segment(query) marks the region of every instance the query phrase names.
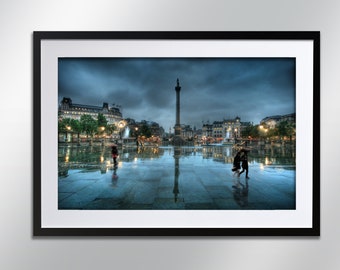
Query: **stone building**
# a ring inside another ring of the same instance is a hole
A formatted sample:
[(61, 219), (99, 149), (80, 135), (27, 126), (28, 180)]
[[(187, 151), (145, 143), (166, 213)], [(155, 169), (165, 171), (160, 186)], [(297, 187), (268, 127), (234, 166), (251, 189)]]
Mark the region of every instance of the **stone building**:
[(58, 115), (59, 113), (59, 118), (70, 118), (80, 120), (82, 115), (89, 115), (96, 119), (97, 119), (99, 113), (103, 114), (109, 124), (115, 124), (122, 120), (122, 113), (118, 107), (110, 107), (107, 103), (103, 103), (102, 107), (98, 106), (79, 104), (73, 103), (71, 98), (64, 97), (61, 102), (59, 106)]
[(212, 125), (212, 137), (215, 138), (223, 138), (223, 121), (214, 121)]
[(181, 136), (185, 139), (192, 139), (194, 137), (194, 133), (192, 127), (189, 125), (181, 125)]
[(276, 127), (276, 125), (280, 123), (285, 121), (292, 124), (295, 124), (296, 118), (296, 114), (294, 113), (291, 114), (281, 115), (270, 116), (266, 117), (260, 121), (261, 126), (262, 125), (265, 125), (267, 128), (272, 129)]
[(225, 119), (223, 120), (222, 131), (222, 135), (225, 140), (233, 139), (238, 138), (241, 136), (241, 127), (240, 116), (239, 118), (238, 116), (233, 119)]
[(213, 125), (208, 123), (204, 123), (202, 127), (202, 137), (212, 137), (213, 135)]

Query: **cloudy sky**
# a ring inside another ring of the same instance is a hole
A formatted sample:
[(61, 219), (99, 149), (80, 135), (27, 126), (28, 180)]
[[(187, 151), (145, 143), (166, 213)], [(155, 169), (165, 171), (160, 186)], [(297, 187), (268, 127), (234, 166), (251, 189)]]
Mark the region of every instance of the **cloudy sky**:
[(201, 128), (203, 122), (221, 121), (239, 116), (242, 121), (257, 124), (266, 116), (287, 114), (295, 112), (295, 59), (291, 58), (214, 58), (71, 58), (60, 58), (58, 65), (58, 94), (59, 102), (65, 97), (70, 97), (74, 103), (101, 106), (104, 102), (122, 105), (123, 118), (132, 118), (138, 121), (145, 120), (157, 122), (167, 131), (175, 125), (175, 102), (176, 98), (175, 85), (178, 77), (181, 88), (181, 123)]

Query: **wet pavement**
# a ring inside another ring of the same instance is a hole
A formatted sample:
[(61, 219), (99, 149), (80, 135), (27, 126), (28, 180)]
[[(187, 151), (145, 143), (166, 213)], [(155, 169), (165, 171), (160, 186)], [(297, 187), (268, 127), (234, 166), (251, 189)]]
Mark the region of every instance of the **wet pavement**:
[[(212, 210), (219, 209), (235, 210), (244, 209), (248, 210), (289, 209), (295, 209), (295, 161), (277, 162), (277, 155), (271, 155), (270, 151), (265, 153), (262, 159), (252, 157), (252, 153), (249, 154), (249, 175), (250, 179), (246, 179), (244, 173), (239, 177), (233, 176), (232, 167), (232, 149), (228, 147), (210, 148), (202, 148), (186, 147), (182, 148), (163, 147), (159, 148), (150, 148), (143, 151), (127, 150), (121, 153), (118, 166), (114, 169), (107, 149), (93, 159), (86, 162), (78, 162), (82, 158), (77, 157), (77, 162), (72, 161), (72, 149), (64, 148), (59, 160), (66, 160), (66, 162), (60, 162), (59, 166), (65, 169), (59, 169), (58, 188), (58, 209), (94, 209), (98, 210), (105, 209), (157, 209), (161, 210), (172, 209), (208, 209)], [(88, 157), (92, 156), (77, 148), (77, 155)]]

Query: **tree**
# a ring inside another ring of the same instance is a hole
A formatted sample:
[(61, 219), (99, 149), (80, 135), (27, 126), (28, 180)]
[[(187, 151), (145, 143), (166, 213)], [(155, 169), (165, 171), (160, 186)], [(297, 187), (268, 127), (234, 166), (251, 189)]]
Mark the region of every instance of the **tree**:
[(98, 113), (97, 123), (98, 127), (98, 128), (102, 127), (106, 128), (107, 126), (107, 122), (108, 122), (104, 115), (102, 113)]
[(151, 137), (152, 133), (151, 130), (148, 125), (144, 124), (143, 124), (140, 129), (139, 135), (144, 136), (148, 138)]
[(70, 132), (72, 128), (71, 125), (71, 119), (69, 118), (63, 118), (62, 120), (58, 121), (58, 133), (65, 133), (66, 140), (67, 142), (68, 132)]
[(268, 131), (267, 136), (270, 138), (278, 136), (278, 130), (275, 126), (275, 128), (270, 128)]
[(82, 115), (80, 120), (81, 130), (86, 133), (87, 139), (90, 134), (91, 137), (91, 141), (93, 136), (93, 135), (96, 131), (98, 126), (97, 123), (97, 121), (89, 115)]
[(242, 134), (241, 134), (243, 138), (248, 138), (249, 136), (253, 138), (258, 138), (259, 136), (259, 125), (250, 125), (248, 126), (243, 129), (242, 130)]
[(253, 137), (252, 134), (253, 136), (253, 132), (254, 126), (253, 125), (249, 125), (247, 126), (241, 130), (241, 136), (244, 138), (248, 138), (249, 136)]
[(97, 122), (97, 129), (98, 133), (96, 134), (100, 135), (103, 135), (107, 127), (107, 121), (105, 117), (102, 113), (98, 113)]
[(80, 133), (82, 132), (82, 127), (80, 121), (75, 119), (71, 119), (70, 122), (71, 130), (72, 128), (73, 132), (77, 133), (77, 142), (79, 146)]
[(270, 130), (268, 126), (264, 124), (265, 125), (261, 124), (263, 125), (259, 125), (258, 128), (258, 137), (259, 135), (260, 139), (265, 140), (268, 138), (269, 130)]
[(255, 138), (259, 138), (260, 136), (259, 129), (259, 125), (255, 125), (255, 127), (254, 125), (251, 131), (251, 136)]
[(106, 126), (107, 134), (111, 134), (117, 129), (116, 125), (112, 124), (110, 124)]
[(287, 121), (283, 121), (277, 124), (278, 135), (282, 138), (283, 137), (289, 136), (291, 141), (293, 135), (295, 134), (295, 123), (292, 123)]

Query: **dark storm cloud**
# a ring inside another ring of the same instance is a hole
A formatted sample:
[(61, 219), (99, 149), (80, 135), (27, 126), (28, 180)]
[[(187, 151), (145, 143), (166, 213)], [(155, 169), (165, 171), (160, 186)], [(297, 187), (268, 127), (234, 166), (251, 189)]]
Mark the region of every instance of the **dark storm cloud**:
[(181, 122), (201, 128), (202, 121), (212, 121), (240, 116), (242, 121), (250, 121), (256, 124), (266, 116), (291, 113), (295, 112), (295, 59), (277, 59), (269, 58), (265, 59), (233, 58), (219, 59), (205, 58), (167, 58), (141, 58), (126, 59), (112, 58), (59, 58), (58, 90), (59, 102), (64, 96), (71, 97), (74, 103), (94, 105), (100, 105), (104, 102), (121, 105), (123, 109), (123, 116), (133, 118), (139, 121), (144, 119), (157, 122), (167, 129), (175, 124), (175, 94), (176, 79), (179, 78), (181, 86)]

